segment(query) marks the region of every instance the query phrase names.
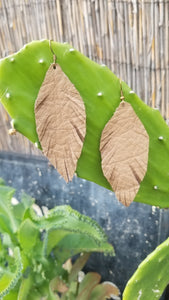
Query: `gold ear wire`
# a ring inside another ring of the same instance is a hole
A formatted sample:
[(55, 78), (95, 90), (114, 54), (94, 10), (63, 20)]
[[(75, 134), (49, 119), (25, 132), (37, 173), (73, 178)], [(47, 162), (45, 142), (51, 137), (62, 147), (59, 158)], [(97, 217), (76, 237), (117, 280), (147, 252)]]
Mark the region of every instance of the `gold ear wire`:
[(122, 88), (122, 80), (120, 78), (120, 95), (121, 93), (120, 100), (123, 101), (125, 99)]
[(51, 42), (54, 40), (49, 40), (49, 47), (53, 55), (53, 64), (56, 65), (57, 57), (52, 48)]

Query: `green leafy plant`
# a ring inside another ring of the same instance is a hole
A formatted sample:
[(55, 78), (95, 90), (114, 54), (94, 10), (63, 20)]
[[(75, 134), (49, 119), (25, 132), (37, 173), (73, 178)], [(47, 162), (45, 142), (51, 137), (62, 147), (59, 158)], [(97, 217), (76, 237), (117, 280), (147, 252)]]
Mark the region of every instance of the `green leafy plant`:
[[(76, 172), (78, 176), (94, 182), (107, 188), (112, 189), (103, 174), (101, 166), (101, 158), (99, 149), (101, 133), (105, 125), (113, 115), (120, 102), (120, 81), (106, 66), (97, 64), (86, 57), (74, 49), (68, 44), (64, 44), (52, 42), (53, 50), (57, 57), (57, 61), (64, 72), (79, 92), (84, 101), (86, 109), (87, 122), (86, 135), (80, 159), (79, 158)], [(47, 70), (53, 61), (53, 56), (50, 49), (48, 39), (41, 41), (35, 41), (28, 44), (17, 53), (0, 61), (0, 97), (2, 103), (12, 118), (12, 123), (15, 129), (24, 135), (39, 147), (40, 147), (36, 131), (34, 109), (35, 101)], [(169, 165), (168, 155), (169, 149), (169, 130), (167, 125), (158, 111), (149, 107), (141, 101), (135, 93), (130, 93), (130, 88), (123, 82), (122, 84), (125, 100), (131, 104), (135, 112), (143, 124), (149, 136), (150, 141), (148, 167), (146, 175), (141, 183), (140, 188), (135, 198), (136, 201), (159, 206), (160, 207), (169, 207), (168, 195), (169, 195), (168, 175)]]
[(64, 268), (68, 271), (68, 278), (69, 286), (59, 277), (54, 278), (50, 283), (50, 287), (53, 292), (56, 291), (60, 293), (60, 298), (58, 295), (58, 299), (67, 300), (75, 299), (78, 300), (90, 300), (95, 299), (100, 300), (114, 298), (112, 299), (120, 300), (119, 295), (120, 294), (118, 289), (115, 285), (110, 282), (106, 282), (100, 283), (101, 277), (98, 273), (90, 272), (85, 275), (81, 270), (85, 264), (88, 259), (90, 254), (82, 254), (76, 261), (73, 265), (70, 259), (64, 264)]
[[(24, 193), (20, 202), (13, 204), (13, 197), (15, 190), (12, 188), (4, 185), (3, 180), (0, 183), (0, 299), (9, 300), (43, 299), (50, 300), (59, 299), (56, 281), (64, 282), (64, 284), (67, 288), (66, 292), (73, 295), (69, 298), (63, 293), (62, 299), (75, 299), (77, 295), (69, 291), (77, 284), (75, 279), (77, 274), (88, 258), (89, 254), (84, 254), (85, 259), (80, 257), (73, 267), (70, 273), (61, 265), (69, 258), (79, 253), (84, 252), (89, 253), (94, 251), (103, 252), (114, 255), (113, 247), (107, 242), (107, 238), (102, 230), (96, 222), (72, 209), (70, 206), (59, 206), (50, 210), (44, 215), (39, 207), (35, 205), (34, 200)], [(88, 287), (83, 287), (84, 282), (79, 285), (79, 292)], [(91, 295), (87, 295), (85, 299), (96, 299)], [(90, 280), (87, 280), (87, 286), (90, 286)], [(101, 290), (105, 291), (105, 286)], [(95, 292), (91, 289), (93, 294)]]

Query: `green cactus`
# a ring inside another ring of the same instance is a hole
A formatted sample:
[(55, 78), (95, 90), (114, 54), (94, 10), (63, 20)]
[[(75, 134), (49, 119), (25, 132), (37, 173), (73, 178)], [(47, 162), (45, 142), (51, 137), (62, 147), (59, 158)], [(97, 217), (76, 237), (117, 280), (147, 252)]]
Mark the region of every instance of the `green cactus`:
[[(0, 179), (0, 299), (9, 300), (21, 299), (19, 300), (34, 299), (39, 300), (43, 298), (50, 300), (56, 299), (51, 293), (50, 288), (50, 284), (53, 278), (57, 277), (68, 283), (68, 275), (62, 267), (63, 263), (69, 258), (76, 254), (83, 252), (90, 253), (96, 251), (114, 255), (114, 248), (107, 242), (107, 238), (103, 231), (97, 223), (88, 217), (82, 215), (68, 206), (59, 206), (52, 209), (44, 216), (39, 217), (34, 210), (34, 200), (25, 194), (22, 197), (21, 202), (15, 205), (12, 204), (11, 200), (15, 191), (13, 188), (5, 186), (3, 181)], [(74, 272), (69, 276), (74, 278)]]
[[(120, 102), (120, 84), (119, 80), (106, 66), (97, 64), (90, 60), (67, 44), (62, 44), (53, 42), (52, 47), (57, 56), (57, 61), (60, 65), (62, 69), (80, 93), (85, 103), (87, 118), (87, 131), (81, 156), (78, 163), (76, 172), (78, 176), (94, 182), (106, 188), (112, 189), (103, 174), (101, 166), (101, 157), (99, 148), (101, 133), (105, 125), (111, 117), (118, 106)], [(46, 72), (49, 66), (53, 61), (53, 56), (50, 50), (49, 41), (44, 40), (42, 41), (35, 41), (27, 45), (17, 53), (0, 61), (0, 95), (2, 103), (12, 118), (14, 128), (40, 147), (36, 131), (34, 111), (34, 104)], [(169, 129), (162, 117), (158, 111), (149, 107), (141, 101), (137, 95), (131, 91), (129, 87), (123, 82), (122, 84), (125, 100), (129, 102), (142, 122), (148, 133), (150, 138), (148, 167), (147, 172), (136, 196), (135, 201), (163, 207), (169, 207), (169, 162), (168, 158), (169, 148)]]
[(128, 282), (124, 291), (123, 296), (123, 300), (158, 300), (162, 294), (169, 281), (169, 261), (168, 257), (169, 249), (169, 238), (156, 248), (139, 266), (137, 270)]

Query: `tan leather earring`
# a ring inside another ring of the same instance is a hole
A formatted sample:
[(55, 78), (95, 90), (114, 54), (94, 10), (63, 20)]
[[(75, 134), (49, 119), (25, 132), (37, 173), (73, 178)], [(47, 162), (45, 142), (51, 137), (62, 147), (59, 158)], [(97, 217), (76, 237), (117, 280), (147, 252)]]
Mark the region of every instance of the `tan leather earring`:
[(104, 128), (101, 136), (100, 147), (102, 162), (102, 168), (104, 175), (112, 187), (119, 201), (123, 203), (124, 205), (129, 206), (134, 199), (140, 187), (140, 184), (144, 177), (147, 170), (149, 146), (149, 137), (143, 125), (133, 109), (130, 103), (126, 102), (123, 93), (121, 81), (120, 84), (120, 88), (121, 94), (120, 99), (121, 101), (113, 116), (109, 121)]
[(53, 62), (50, 66), (47, 72), (38, 94), (35, 105), (35, 111), (36, 127), (39, 139), (44, 153), (50, 161), (67, 182), (72, 179), (77, 167), (77, 162), (80, 157), (86, 132), (86, 116), (84, 103), (79, 93), (57, 63), (57, 58), (51, 46), (51, 40), (49, 45), (53, 55)]

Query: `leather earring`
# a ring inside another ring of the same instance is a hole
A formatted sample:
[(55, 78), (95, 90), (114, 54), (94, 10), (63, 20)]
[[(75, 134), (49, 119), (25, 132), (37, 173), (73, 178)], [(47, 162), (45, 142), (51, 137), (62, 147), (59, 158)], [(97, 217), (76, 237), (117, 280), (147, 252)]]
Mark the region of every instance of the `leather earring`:
[(129, 206), (134, 199), (140, 187), (140, 184), (144, 177), (147, 170), (149, 146), (149, 137), (146, 130), (134, 110), (130, 103), (126, 102), (123, 93), (121, 81), (120, 83), (120, 88), (121, 94), (120, 99), (121, 101), (119, 106), (112, 117), (108, 122), (104, 128), (101, 136), (100, 147), (102, 168), (104, 175), (110, 184), (120, 202), (127, 206)]
[(77, 167), (77, 162), (80, 157), (86, 132), (86, 116), (84, 103), (79, 93), (62, 70), (57, 62), (57, 58), (51, 46), (51, 40), (49, 45), (53, 55), (53, 62), (46, 73), (45, 77), (38, 94), (35, 105), (35, 111), (36, 127), (39, 139), (44, 153), (50, 161), (67, 182), (72, 179)]

